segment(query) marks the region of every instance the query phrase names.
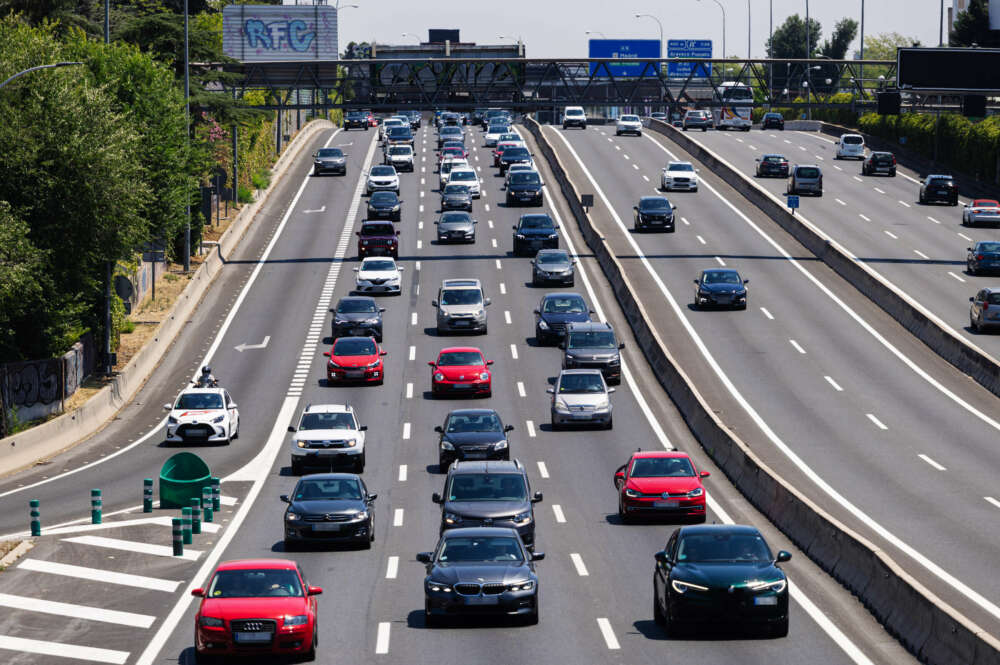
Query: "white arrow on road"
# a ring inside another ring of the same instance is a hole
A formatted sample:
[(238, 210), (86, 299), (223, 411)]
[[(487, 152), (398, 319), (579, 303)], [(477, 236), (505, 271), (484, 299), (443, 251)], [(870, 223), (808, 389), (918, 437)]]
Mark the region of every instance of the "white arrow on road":
[(266, 348), (270, 340), (270, 336), (265, 336), (262, 343), (258, 344), (250, 344), (242, 343), (234, 347), (237, 350), (242, 353), (244, 350), (251, 349), (261, 349)]
[(305, 210), (302, 212), (306, 214), (313, 213), (320, 213), (325, 212), (326, 205), (325, 207), (325, 205), (320, 208), (321, 209), (313, 210)]

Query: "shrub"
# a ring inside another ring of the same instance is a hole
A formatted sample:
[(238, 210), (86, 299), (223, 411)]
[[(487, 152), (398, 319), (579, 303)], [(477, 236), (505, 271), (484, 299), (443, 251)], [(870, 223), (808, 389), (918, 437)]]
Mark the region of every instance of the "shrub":
[(239, 202), (244, 204), (253, 202), (254, 198), (253, 190), (251, 188), (241, 185), (240, 184), (237, 194)]
[(270, 183), (270, 171), (259, 170), (253, 174), (251, 180), (255, 189), (267, 189)]

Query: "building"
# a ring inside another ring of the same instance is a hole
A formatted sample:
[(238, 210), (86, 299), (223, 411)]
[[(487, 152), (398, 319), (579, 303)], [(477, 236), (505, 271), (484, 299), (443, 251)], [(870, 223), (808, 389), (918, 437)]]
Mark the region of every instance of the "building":
[(511, 44), (481, 45), (471, 42), (461, 42), (460, 31), (456, 29), (428, 29), (428, 40), (415, 44), (404, 44), (400, 45), (372, 44), (372, 57), (376, 59), (416, 59), (452, 57), (465, 59), (478, 58), (488, 59), (505, 58), (525, 58), (525, 48), (522, 42)]

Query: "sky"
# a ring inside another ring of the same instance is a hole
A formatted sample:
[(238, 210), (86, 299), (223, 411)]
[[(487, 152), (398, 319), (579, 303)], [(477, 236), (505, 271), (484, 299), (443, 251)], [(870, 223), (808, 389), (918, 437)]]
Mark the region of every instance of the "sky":
[[(403, 32), (413, 33), (426, 41), (428, 28), (458, 28), (463, 42), (496, 44), (500, 34), (525, 41), (527, 58), (586, 58), (589, 38), (586, 31), (602, 32), (609, 39), (657, 39), (660, 33), (656, 21), (648, 18), (637, 19), (634, 14), (652, 14), (662, 22), (664, 39), (713, 39), (714, 57), (722, 57), (722, 12), (715, 0), (615, 0), (611, 6), (607, 0), (505, 0), (501, 2), (477, 0), (342, 0), (340, 23), (340, 48), (350, 42), (373, 41), (387, 44), (416, 43), (417, 39), (402, 36)], [(861, 5), (865, 4), (865, 36), (894, 31), (933, 47), (938, 44), (940, 0), (813, 0), (809, 3), (810, 17), (822, 23), (821, 40), (829, 37), (836, 22), (847, 16), (860, 21)], [(751, 11), (751, 58), (765, 58), (771, 6), (775, 28), (793, 13), (804, 17), (807, 0), (730, 0), (719, 0), (726, 12), (726, 50), (729, 55), (747, 56), (748, 3)], [(857, 38), (847, 54), (859, 48)], [(945, 17), (952, 1), (945, 0)], [(348, 4), (357, 4), (359, 8), (344, 8)]]

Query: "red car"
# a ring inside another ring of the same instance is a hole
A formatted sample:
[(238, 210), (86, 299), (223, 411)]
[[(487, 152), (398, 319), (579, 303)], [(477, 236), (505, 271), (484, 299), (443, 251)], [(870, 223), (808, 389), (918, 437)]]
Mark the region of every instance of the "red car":
[(327, 364), (327, 383), (352, 382), (359, 382), (383, 384), (384, 376), (382, 356), (387, 354), (380, 348), (374, 337), (342, 337), (335, 340), (331, 351), (322, 354), (330, 359)]
[(276, 559), (252, 559), (227, 562), (218, 566), (207, 587), (192, 589), (192, 595), (202, 598), (195, 620), (195, 661), (201, 663), (215, 655), (294, 655), (309, 661), (314, 660), (318, 641), (317, 628), (317, 595), (322, 593), (322, 587), (308, 586), (295, 561)]
[(428, 362), (431, 368), (432, 394), (437, 395), (448, 393), (466, 392), (487, 397), (491, 397), (491, 373), (487, 366), (494, 364), (492, 360), (486, 360), (480, 349), (473, 347), (449, 347), (440, 352), (437, 360)]
[(615, 471), (614, 483), (619, 495), (618, 502), (618, 515), (624, 522), (635, 516), (651, 515), (689, 518), (697, 522), (704, 522), (706, 518), (706, 495), (701, 479), (711, 475), (708, 471), (698, 471), (687, 453), (675, 451), (638, 451), (633, 454), (627, 463)]
[(367, 111), (367, 115), (370, 127), (378, 127), (378, 120), (371, 111)]

